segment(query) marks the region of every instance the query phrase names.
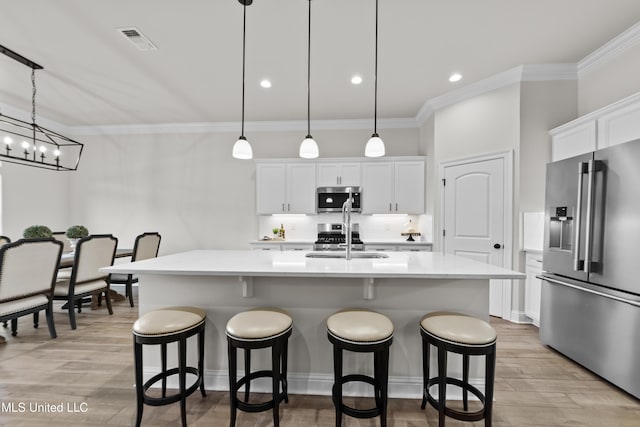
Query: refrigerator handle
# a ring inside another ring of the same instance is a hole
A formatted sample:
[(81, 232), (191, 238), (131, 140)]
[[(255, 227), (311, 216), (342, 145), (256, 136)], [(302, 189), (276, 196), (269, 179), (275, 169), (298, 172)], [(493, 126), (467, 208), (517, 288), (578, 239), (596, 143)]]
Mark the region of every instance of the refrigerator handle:
[(573, 267), (574, 271), (581, 271), (580, 258), (581, 230), (582, 208), (583, 180), (584, 167), (588, 164), (584, 162), (579, 162), (577, 200), (575, 219), (574, 244), (574, 254)]
[(589, 160), (588, 165), (588, 176), (587, 199), (586, 225), (585, 230), (585, 255), (583, 271), (588, 274), (591, 272), (592, 244), (593, 209), (595, 180), (595, 164), (593, 160)]

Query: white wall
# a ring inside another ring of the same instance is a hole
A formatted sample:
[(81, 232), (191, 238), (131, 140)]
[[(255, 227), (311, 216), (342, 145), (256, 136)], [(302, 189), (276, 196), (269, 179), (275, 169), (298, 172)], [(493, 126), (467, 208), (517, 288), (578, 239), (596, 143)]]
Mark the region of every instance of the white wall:
[(601, 64), (595, 65), (580, 75), (579, 84), (579, 116), (583, 115), (596, 110), (640, 91), (640, 79), (636, 76), (640, 75), (640, 43), (621, 52), (614, 58)]
[[(164, 254), (199, 248), (248, 248), (248, 242), (260, 238), (258, 218), (255, 214), (255, 165), (253, 161), (236, 160), (231, 157), (231, 148), (238, 134), (184, 134), (77, 136), (79, 140), (86, 143), (85, 154), (77, 173), (72, 174), (69, 181), (71, 213), (68, 217), (70, 222), (85, 224), (91, 232), (112, 233), (119, 237), (121, 246), (131, 246), (136, 235), (146, 231), (159, 231), (163, 238), (160, 253)], [(362, 157), (365, 144), (370, 135), (371, 130), (313, 131), (322, 157)], [(246, 132), (257, 158), (294, 158), (305, 133), (297, 131), (276, 132)], [(379, 132), (384, 139), (388, 155), (419, 155), (419, 138), (417, 129), (383, 129)]]
[(72, 208), (69, 203), (69, 196), (68, 185), (72, 172), (58, 172), (5, 162), (1, 162), (0, 173), (2, 177), (2, 233), (14, 240), (21, 238), (24, 229), (32, 225), (46, 225), (54, 231), (65, 231), (70, 224), (69, 217)]

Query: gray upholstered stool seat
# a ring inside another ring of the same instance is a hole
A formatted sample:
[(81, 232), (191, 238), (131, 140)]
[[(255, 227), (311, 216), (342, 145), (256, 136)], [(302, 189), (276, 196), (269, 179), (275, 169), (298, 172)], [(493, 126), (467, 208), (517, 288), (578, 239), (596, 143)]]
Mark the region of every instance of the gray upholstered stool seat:
[[(340, 427), (342, 423), (342, 413), (357, 418), (369, 418), (380, 416), (381, 426), (386, 427), (389, 349), (392, 342), (394, 330), (393, 324), (387, 316), (370, 310), (352, 308), (342, 310), (330, 316), (327, 320), (327, 335), (329, 340), (333, 345), (334, 371), (334, 384), (332, 390), (332, 396), (336, 413), (336, 426)], [(343, 385), (350, 382), (364, 382), (373, 386), (375, 407), (368, 409), (357, 409), (343, 404)], [(343, 350), (361, 353), (374, 353), (374, 377), (360, 374), (343, 375)]]
[[(497, 334), (494, 328), (483, 320), (461, 314), (449, 312), (438, 312), (425, 315), (420, 321), (420, 326), (423, 344), (423, 391), (422, 408), (424, 409), (427, 401), (439, 411), (439, 427), (445, 427), (445, 416), (465, 421), (476, 421), (484, 419), (487, 427), (491, 426), (492, 420), (492, 406), (495, 370), (495, 355)], [(485, 357), (485, 387), (484, 394), (474, 386), (469, 383), (469, 359), (472, 355)], [(462, 379), (447, 377), (447, 352), (461, 353), (463, 360), (463, 372)], [(461, 387), (463, 392), (463, 411), (455, 410), (446, 406), (446, 394), (447, 384)], [(430, 345), (436, 346), (438, 353), (438, 376), (429, 379), (430, 359)], [(480, 410), (473, 412), (468, 411), (468, 392), (472, 392), (484, 404)], [(433, 385), (438, 385), (438, 400), (431, 394), (430, 389)]]
[(328, 333), (337, 338), (355, 343), (372, 343), (386, 340), (392, 336), (394, 331), (393, 324), (389, 318), (379, 313), (367, 310), (351, 309), (347, 309), (336, 313), (330, 316), (327, 321), (327, 325)]
[[(164, 405), (180, 401), (182, 427), (186, 426), (186, 397), (199, 388), (204, 398), (205, 392), (203, 379), (204, 367), (204, 335), (206, 320), (206, 311), (196, 307), (184, 307), (167, 307), (151, 311), (141, 316), (133, 325), (135, 364), (137, 407), (136, 426), (140, 426), (144, 404), (155, 406)], [(149, 344), (161, 345), (161, 372), (143, 383), (142, 347)], [(186, 343), (188, 337), (198, 334), (198, 368), (186, 366)], [(178, 342), (178, 367), (167, 370), (167, 343)], [(166, 396), (166, 382), (168, 377), (178, 374), (179, 388), (178, 393)], [(146, 394), (147, 390), (158, 381), (162, 381), (162, 397), (153, 397)], [(186, 373), (195, 375), (196, 379), (188, 388), (186, 384)]]
[(285, 333), (292, 328), (293, 320), (285, 311), (277, 309), (268, 309), (263, 308), (242, 312), (235, 315), (228, 321), (226, 328), (226, 334), (236, 339), (243, 340), (256, 340), (272, 338)]
[[(293, 322), (291, 317), (286, 311), (275, 308), (259, 308), (235, 314), (227, 323), (226, 328), (229, 358), (230, 422), (231, 427), (235, 426), (237, 409), (247, 412), (259, 412), (272, 409), (274, 426), (279, 427), (279, 404), (283, 401), (288, 403), (287, 366), (288, 340), (292, 332)], [(257, 379), (266, 377), (272, 378), (272, 396), (270, 401), (259, 403), (249, 403), (251, 381)], [(251, 349), (271, 348), (271, 369), (251, 372)], [(244, 350), (244, 377), (237, 379), (237, 352), (239, 348)], [(238, 390), (244, 386), (244, 400), (238, 399)]]

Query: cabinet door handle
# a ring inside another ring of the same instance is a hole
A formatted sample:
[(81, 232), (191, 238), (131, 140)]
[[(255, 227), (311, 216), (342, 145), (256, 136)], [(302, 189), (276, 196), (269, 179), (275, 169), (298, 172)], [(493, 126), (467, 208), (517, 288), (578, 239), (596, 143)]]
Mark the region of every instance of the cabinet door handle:
[(291, 209), (290, 210), (290, 205), (288, 202), (287, 206), (287, 210), (290, 211)]
[(389, 210), (391, 213), (392, 209), (392, 203), (389, 203)]
[(395, 206), (395, 210), (398, 211), (398, 203), (396, 203)]
[(285, 209), (285, 205), (286, 204), (282, 203), (282, 210), (284, 213)]

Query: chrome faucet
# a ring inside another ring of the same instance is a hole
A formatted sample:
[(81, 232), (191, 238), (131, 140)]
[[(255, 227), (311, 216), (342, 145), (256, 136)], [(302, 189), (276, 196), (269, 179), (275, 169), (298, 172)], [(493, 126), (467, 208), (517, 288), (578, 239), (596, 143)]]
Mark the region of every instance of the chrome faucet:
[(345, 260), (351, 260), (352, 240), (352, 227), (351, 222), (352, 200), (352, 187), (347, 187), (348, 195), (348, 199), (343, 203), (342, 210), (342, 232), (345, 236), (346, 255)]

